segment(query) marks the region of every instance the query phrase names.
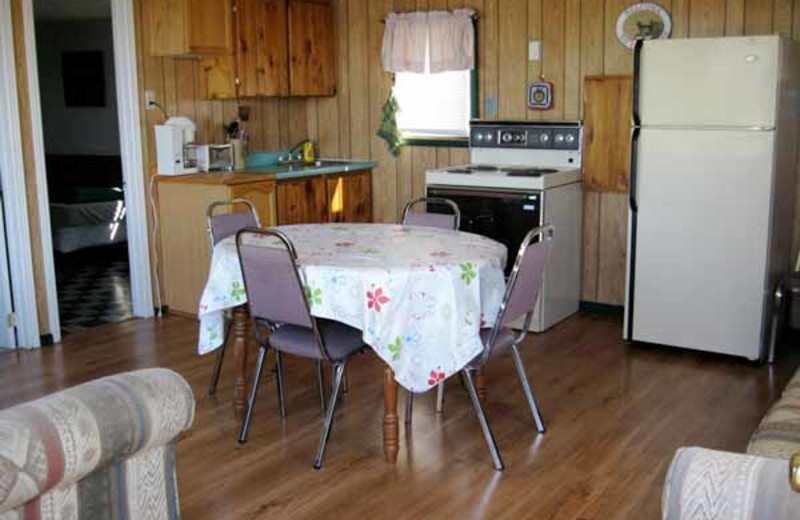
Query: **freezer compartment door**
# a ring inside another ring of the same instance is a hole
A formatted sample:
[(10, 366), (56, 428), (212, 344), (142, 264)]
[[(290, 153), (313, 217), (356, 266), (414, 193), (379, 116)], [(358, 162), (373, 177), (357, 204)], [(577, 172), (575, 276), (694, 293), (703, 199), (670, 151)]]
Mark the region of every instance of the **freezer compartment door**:
[(723, 353), (754, 359), (760, 357), (766, 292), (765, 288), (774, 132), (645, 130), (639, 136), (635, 191), (632, 195), (636, 225), (631, 251), (635, 258), (629, 278), (633, 284), (628, 303), (628, 318), (632, 319), (634, 340)]
[(638, 82), (639, 94), (638, 115), (643, 126), (715, 127), (771, 127), (775, 126), (776, 96), (778, 80), (779, 40), (777, 36), (714, 38), (648, 41), (642, 46)]

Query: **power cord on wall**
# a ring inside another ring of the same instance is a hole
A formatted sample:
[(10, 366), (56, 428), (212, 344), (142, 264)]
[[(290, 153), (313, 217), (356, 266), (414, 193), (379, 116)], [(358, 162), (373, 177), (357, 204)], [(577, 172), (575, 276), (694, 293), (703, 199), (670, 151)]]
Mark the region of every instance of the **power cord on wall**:
[(155, 183), (160, 174), (153, 174), (150, 180), (150, 201), (153, 218), (153, 223), (152, 238), (155, 255), (154, 256), (154, 270), (157, 304), (156, 317), (163, 318), (163, 305), (160, 285), (159, 268), (159, 255), (158, 240), (159, 221), (155, 197)]

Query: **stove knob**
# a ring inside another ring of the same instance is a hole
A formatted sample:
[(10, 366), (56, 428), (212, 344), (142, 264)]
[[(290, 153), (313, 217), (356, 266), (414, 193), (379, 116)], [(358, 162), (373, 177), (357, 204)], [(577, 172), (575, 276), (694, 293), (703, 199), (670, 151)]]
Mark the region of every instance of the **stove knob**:
[(489, 133), (485, 134), (485, 139), (490, 142), (493, 141), (493, 135), (490, 131)]
[(511, 133), (506, 133), (502, 134), (501, 138), (503, 142), (509, 143), (512, 141), (513, 137)]
[(567, 134), (565, 138), (566, 142), (571, 144), (571, 143), (575, 142), (575, 136), (572, 134)]
[(548, 134), (544, 133), (541, 133), (539, 137), (540, 142), (545, 143), (549, 141), (550, 137)]
[(555, 142), (559, 144), (563, 143), (565, 139), (564, 135), (562, 134), (556, 134), (555, 137)]
[(485, 136), (481, 133), (476, 133), (475, 136), (475, 140), (479, 142), (483, 141), (484, 137)]
[(515, 141), (518, 142), (523, 142), (525, 138), (524, 135), (520, 134), (517, 134), (514, 138)]

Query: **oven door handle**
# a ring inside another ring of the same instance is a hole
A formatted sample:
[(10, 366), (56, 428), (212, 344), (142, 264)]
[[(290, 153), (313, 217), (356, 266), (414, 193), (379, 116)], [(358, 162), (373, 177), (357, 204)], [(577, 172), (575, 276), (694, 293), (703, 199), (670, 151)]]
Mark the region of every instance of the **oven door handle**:
[(462, 189), (464, 190), (445, 188), (447, 189), (437, 188), (433, 186), (428, 186), (428, 196), (433, 196), (446, 198), (452, 196), (483, 198), (503, 199), (524, 201), (533, 200), (539, 200), (540, 196), (540, 192), (533, 191), (529, 192), (493, 191)]

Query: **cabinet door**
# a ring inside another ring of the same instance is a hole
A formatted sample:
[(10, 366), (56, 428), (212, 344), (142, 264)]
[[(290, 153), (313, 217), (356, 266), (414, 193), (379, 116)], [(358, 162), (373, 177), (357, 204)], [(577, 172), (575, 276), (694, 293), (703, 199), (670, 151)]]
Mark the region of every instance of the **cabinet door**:
[(206, 58), (201, 61), (200, 68), (200, 80), (201, 96), (205, 99), (232, 99), (237, 97), (236, 88), (234, 58), (231, 56), (217, 56), (219, 57)]
[(584, 160), (583, 165), (584, 185), (586, 189), (624, 193), (628, 191), (630, 146), (632, 80), (630, 76), (606, 76), (604, 77), (587, 77), (585, 81), (584, 98)]
[(149, 37), (149, 53), (154, 56), (170, 56), (187, 54), (188, 14), (189, 0), (147, 0), (145, 4)]
[(327, 180), (327, 193), (330, 222), (372, 222), (372, 204), (371, 171), (361, 171), (339, 175), (328, 175)]
[(233, 0), (187, 0), (189, 4), (189, 51), (193, 54), (205, 55), (232, 54), (233, 50)]
[(286, 2), (282, 0), (239, 0), (236, 44), (237, 58), (237, 70), (239, 82), (239, 95), (243, 97), (258, 96), (285, 96), (289, 94), (288, 58), (287, 51)]
[[(276, 208), (275, 185), (275, 181), (267, 181), (263, 182), (250, 183), (231, 186), (230, 191), (230, 199), (241, 198), (249, 200), (254, 204), (262, 227), (268, 227), (276, 225), (277, 221), (276, 216)], [(237, 205), (233, 211), (245, 211), (248, 209), (243, 205)]]
[(279, 182), (277, 187), (278, 225), (286, 225), (304, 223), (322, 223), (328, 221), (328, 214), (325, 176), (320, 176), (310, 177)]
[(289, 79), (291, 96), (330, 96), (335, 94), (336, 80), (336, 71), (335, 42), (333, 8), (330, 4), (307, 2), (292, 0), (289, 5)]

